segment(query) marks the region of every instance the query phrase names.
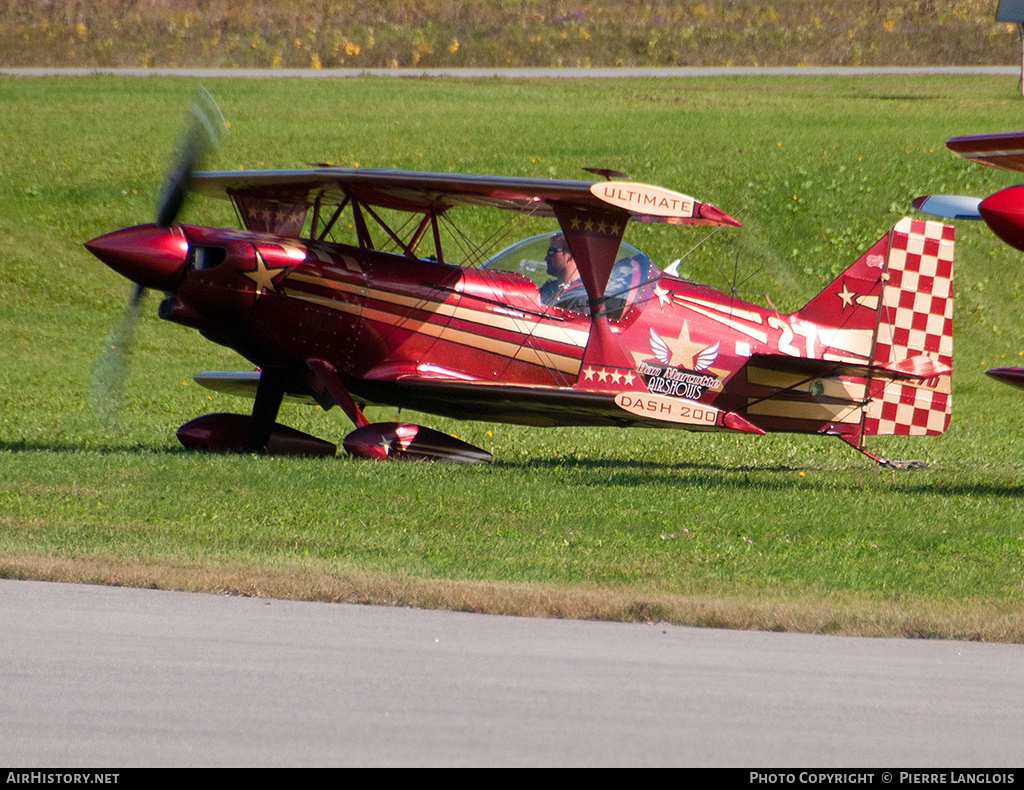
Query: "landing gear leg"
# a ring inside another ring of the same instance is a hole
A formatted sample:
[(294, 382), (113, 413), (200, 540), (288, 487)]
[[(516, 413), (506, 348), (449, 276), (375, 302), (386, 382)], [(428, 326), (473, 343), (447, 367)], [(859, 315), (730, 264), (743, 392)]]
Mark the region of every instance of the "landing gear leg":
[(274, 371), (262, 370), (254, 404), (249, 432), (245, 444), (245, 452), (264, 452), (271, 436), (285, 391), (281, 376)]

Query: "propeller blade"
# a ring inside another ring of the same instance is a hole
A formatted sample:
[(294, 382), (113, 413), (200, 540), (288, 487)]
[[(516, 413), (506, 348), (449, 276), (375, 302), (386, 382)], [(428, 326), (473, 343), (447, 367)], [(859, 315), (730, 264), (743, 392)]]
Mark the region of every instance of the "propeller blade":
[(125, 382), (128, 374), (130, 353), (141, 312), (141, 304), (146, 292), (144, 287), (136, 285), (120, 319), (108, 336), (103, 350), (94, 364), (89, 392), (89, 402), (94, 412), (108, 429), (116, 427), (117, 417), (123, 406)]
[(175, 156), (165, 178), (157, 208), (156, 223), (167, 228), (174, 222), (184, 202), (193, 174), (210, 152), (219, 146), (220, 134), (226, 125), (218, 106), (212, 97), (204, 88), (200, 87), (187, 117), (185, 130), (179, 141)]
[[(200, 87), (188, 114), (185, 127), (163, 185), (156, 212), (157, 224), (166, 228), (174, 223), (184, 202), (193, 174), (210, 152), (219, 145), (220, 135), (226, 124), (216, 103), (208, 91)], [(124, 388), (128, 373), (131, 349), (141, 313), (141, 305), (147, 289), (143, 286), (136, 284), (120, 319), (111, 332), (102, 351), (94, 365), (88, 399), (94, 411), (106, 427), (114, 427), (123, 404)]]
[(944, 195), (919, 196), (912, 201), (912, 205), (916, 210), (936, 216), (951, 219), (970, 219), (975, 220), (982, 219), (978, 207), (983, 199), (966, 196)]

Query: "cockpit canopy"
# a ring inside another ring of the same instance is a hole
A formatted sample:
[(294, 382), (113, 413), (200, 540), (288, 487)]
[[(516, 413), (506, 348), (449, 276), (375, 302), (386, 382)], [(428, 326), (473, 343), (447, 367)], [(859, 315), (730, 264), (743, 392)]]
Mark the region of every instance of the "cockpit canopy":
[[(635, 301), (642, 287), (657, 276), (657, 271), (647, 256), (632, 245), (622, 241), (619, 250), (619, 257), (612, 270), (604, 295), (607, 300), (606, 307), (610, 318), (618, 320)], [(518, 273), (529, 279), (540, 289), (553, 278), (547, 273), (546, 254), (555, 234), (550, 232), (529, 237), (518, 242), (493, 255), (482, 264), (481, 268), (490, 271), (498, 270)], [(552, 305), (584, 314), (590, 314), (585, 292), (580, 282), (577, 288), (569, 288)]]

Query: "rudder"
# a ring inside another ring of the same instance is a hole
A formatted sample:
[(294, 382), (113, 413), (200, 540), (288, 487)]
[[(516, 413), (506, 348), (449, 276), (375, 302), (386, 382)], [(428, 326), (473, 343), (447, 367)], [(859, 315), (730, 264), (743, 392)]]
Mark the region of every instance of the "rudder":
[[(865, 363), (885, 368), (910, 367), (930, 359), (950, 369), (952, 365), (952, 336), (954, 228), (942, 223), (905, 217), (817, 296), (795, 314), (794, 318), (815, 323), (824, 346), (822, 359)], [(847, 440), (859, 443), (863, 435), (939, 435), (948, 427), (951, 413), (951, 376), (945, 373), (928, 380), (895, 380), (886, 377), (868, 378), (863, 418), (855, 436), (842, 432)]]
[[(905, 218), (893, 229), (873, 359), (880, 364), (890, 364), (923, 355), (952, 368), (952, 338), (954, 227), (938, 222)], [(921, 382), (876, 382), (871, 391), (871, 401), (864, 420), (864, 434), (939, 435), (948, 427), (951, 415), (951, 375), (946, 374)]]

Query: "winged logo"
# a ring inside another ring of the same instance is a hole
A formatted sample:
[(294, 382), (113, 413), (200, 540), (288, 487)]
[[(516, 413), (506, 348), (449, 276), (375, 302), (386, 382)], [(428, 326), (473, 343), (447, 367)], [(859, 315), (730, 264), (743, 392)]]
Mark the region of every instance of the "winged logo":
[(651, 349), (658, 361), (666, 365), (670, 364), (671, 352), (667, 344), (653, 327), (650, 331), (651, 339)]
[[(669, 344), (655, 329), (651, 328), (650, 333), (650, 340), (652, 352), (659, 362), (665, 365), (673, 365), (673, 351)], [(703, 349), (692, 356), (693, 371), (703, 371), (710, 367), (716, 360), (719, 350), (719, 342)]]
[(719, 349), (719, 344), (717, 341), (715, 344), (706, 348), (694, 357), (694, 369), (697, 371), (703, 371), (712, 365), (716, 360)]

